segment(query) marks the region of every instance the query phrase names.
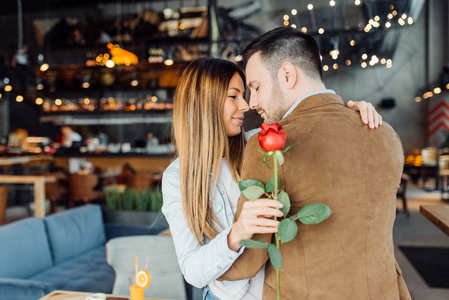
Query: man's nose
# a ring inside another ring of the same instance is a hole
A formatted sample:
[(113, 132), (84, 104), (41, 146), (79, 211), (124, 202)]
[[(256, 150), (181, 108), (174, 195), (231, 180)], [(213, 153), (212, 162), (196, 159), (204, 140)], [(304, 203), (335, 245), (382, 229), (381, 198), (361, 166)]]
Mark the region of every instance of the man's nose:
[(256, 96), (255, 97), (252, 93), (250, 96), (250, 98), (249, 105), (251, 109), (256, 109), (258, 106), (258, 102)]

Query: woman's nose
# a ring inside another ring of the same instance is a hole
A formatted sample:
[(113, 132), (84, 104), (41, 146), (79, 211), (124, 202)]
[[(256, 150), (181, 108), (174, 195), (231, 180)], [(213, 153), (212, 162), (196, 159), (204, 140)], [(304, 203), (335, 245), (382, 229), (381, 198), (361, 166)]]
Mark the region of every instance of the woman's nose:
[(240, 106), (240, 110), (244, 112), (248, 111), (249, 110), (249, 106), (247, 102), (244, 100), (242, 100), (242, 102)]

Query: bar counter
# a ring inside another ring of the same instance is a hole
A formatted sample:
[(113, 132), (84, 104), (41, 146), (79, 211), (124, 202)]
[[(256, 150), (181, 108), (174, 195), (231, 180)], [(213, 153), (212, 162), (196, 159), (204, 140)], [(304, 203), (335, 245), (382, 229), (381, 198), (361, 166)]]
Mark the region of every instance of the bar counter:
[(54, 154), (53, 157), (54, 166), (66, 170), (69, 168), (69, 159), (73, 158), (84, 159), (85, 161), (92, 162), (93, 165), (104, 170), (111, 168), (123, 167), (125, 164), (129, 164), (137, 173), (162, 173), (175, 158), (175, 154), (152, 154), (135, 152), (123, 153), (80, 153), (74, 152), (72, 153)]

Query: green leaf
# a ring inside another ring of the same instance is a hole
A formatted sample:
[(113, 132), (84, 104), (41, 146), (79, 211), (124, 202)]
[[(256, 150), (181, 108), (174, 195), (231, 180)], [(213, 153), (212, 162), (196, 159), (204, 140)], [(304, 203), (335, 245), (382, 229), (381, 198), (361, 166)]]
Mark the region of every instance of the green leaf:
[(244, 246), (248, 248), (262, 248), (266, 249), (268, 246), (269, 245), (261, 240), (260, 241), (256, 241), (249, 239), (247, 240), (241, 240), (240, 243), (241, 246)]
[[(274, 174), (273, 174), (269, 182), (267, 183), (266, 188), (266, 192), (274, 192), (275, 188), (274, 183)], [(280, 181), (278, 176), (278, 188), (280, 185)]]
[(268, 153), (266, 153), (263, 158), (264, 163), (266, 164), (269, 169), (271, 169), (268, 163), (267, 157), (269, 156)]
[(280, 150), (276, 150), (278, 151), (275, 151), (275, 154), (278, 162), (280, 166), (283, 165), (284, 161), (284, 157), (281, 151)]
[(268, 253), (270, 257), (270, 260), (273, 266), (277, 269), (281, 271), (282, 269), (282, 256), (279, 250), (276, 246), (272, 244), (268, 244)]
[(247, 198), (251, 200), (255, 200), (260, 198), (265, 192), (266, 191), (262, 188), (258, 186), (251, 186), (242, 191), (242, 194)]
[(291, 206), (290, 200), (288, 195), (285, 191), (281, 190), (280, 191), (278, 195), (278, 199), (277, 200), (283, 204), (283, 207), (280, 209), (283, 213), (285, 218), (286, 216), (290, 210)]
[(315, 204), (310, 204), (303, 207), (298, 213), (291, 217), (289, 218), (291, 219), (298, 218), (302, 223), (307, 224), (316, 224), (321, 222), (325, 220), (330, 216), (332, 212), (330, 208), (326, 205), (321, 203), (313, 203)]
[(258, 186), (262, 188), (263, 189), (265, 189), (265, 187), (263, 183), (257, 180), (249, 179), (247, 180), (239, 181), (238, 183), (240, 191), (242, 191), (251, 186)]
[(278, 234), (280, 238), (282, 243), (285, 243), (290, 241), (294, 239), (297, 234), (298, 230), (298, 227), (295, 221), (290, 220), (292, 219), (286, 218), (288, 219), (283, 219), (280, 223), (278, 229)]
[(288, 151), (291, 147), (297, 143), (296, 141), (295, 143), (294, 143), (290, 145), (281, 152), (284, 153)]

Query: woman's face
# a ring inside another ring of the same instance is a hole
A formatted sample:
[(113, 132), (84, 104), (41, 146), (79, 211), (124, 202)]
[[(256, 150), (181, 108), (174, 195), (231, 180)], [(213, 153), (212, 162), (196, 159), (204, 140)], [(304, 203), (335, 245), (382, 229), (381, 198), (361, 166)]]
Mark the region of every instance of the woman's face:
[(226, 134), (230, 137), (238, 135), (241, 131), (241, 127), (243, 123), (244, 113), (249, 110), (249, 106), (245, 100), (245, 92), (243, 80), (239, 74), (235, 73), (230, 82), (228, 88), (225, 102), (223, 112), (223, 121), (225, 126)]

